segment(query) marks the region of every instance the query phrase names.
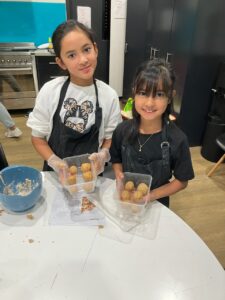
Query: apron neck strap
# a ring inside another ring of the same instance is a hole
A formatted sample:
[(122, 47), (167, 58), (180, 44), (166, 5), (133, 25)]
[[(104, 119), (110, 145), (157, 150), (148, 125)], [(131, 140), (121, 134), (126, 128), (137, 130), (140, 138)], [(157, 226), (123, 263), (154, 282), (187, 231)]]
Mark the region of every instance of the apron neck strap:
[(100, 107), (99, 106), (99, 98), (97, 85), (95, 77), (94, 79), (94, 84), (96, 99), (96, 108)]
[(170, 145), (167, 138), (167, 126), (169, 125), (169, 121), (166, 120), (164, 123), (162, 131), (162, 140), (161, 147), (162, 153), (163, 167), (168, 167), (170, 164)]

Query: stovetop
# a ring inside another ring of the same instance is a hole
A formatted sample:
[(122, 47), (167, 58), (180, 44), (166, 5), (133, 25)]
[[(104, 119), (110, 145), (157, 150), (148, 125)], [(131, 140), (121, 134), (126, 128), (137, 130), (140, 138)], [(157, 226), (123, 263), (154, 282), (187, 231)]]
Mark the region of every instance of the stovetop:
[(35, 44), (32, 42), (16, 42), (14, 43), (0, 43), (0, 52), (18, 51), (24, 51), (35, 50), (36, 48)]

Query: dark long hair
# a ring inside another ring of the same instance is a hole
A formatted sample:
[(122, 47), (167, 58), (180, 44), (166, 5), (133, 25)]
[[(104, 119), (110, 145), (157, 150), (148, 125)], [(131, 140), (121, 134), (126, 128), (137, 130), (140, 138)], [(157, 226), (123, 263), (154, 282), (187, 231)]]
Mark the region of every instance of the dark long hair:
[(94, 45), (95, 41), (95, 36), (94, 32), (83, 24), (75, 20), (71, 19), (72, 20), (67, 20), (67, 21), (57, 26), (57, 27), (53, 33), (52, 38), (52, 42), (55, 54), (56, 54), (56, 57), (60, 57), (61, 47), (61, 42), (64, 37), (70, 32), (75, 30), (79, 30), (84, 32)]
[[(143, 90), (146, 92), (146, 95), (151, 95), (155, 97), (157, 90), (160, 79), (162, 82), (162, 88), (169, 100), (166, 110), (163, 116), (163, 121), (168, 120), (169, 115), (173, 110), (173, 92), (175, 84), (175, 75), (171, 65), (162, 59), (155, 59), (153, 60), (147, 61), (141, 64), (137, 69), (134, 78), (132, 86), (132, 97), (134, 98), (137, 93)], [(136, 110), (134, 102), (133, 104), (132, 111), (133, 117), (132, 122), (132, 126), (130, 127), (130, 131), (127, 136), (127, 138), (131, 143), (135, 141), (139, 131), (140, 121), (140, 115)]]

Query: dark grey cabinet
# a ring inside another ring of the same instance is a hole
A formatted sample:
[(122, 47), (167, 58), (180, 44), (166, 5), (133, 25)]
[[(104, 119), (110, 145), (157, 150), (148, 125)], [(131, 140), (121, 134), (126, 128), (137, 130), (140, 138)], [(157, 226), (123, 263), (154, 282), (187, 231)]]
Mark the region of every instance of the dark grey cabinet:
[(37, 73), (38, 87), (39, 91), (43, 84), (52, 79), (56, 78), (56, 77), (65, 75), (65, 71), (64, 71), (56, 64), (54, 55), (51, 55), (47, 56), (37, 56), (35, 57)]
[(169, 59), (170, 49), (170, 42), (172, 26), (174, 13), (174, 0), (150, 0), (149, 3), (147, 18), (147, 42), (150, 44), (147, 44), (147, 58), (152, 59), (156, 57), (164, 57)]
[(127, 12), (127, 27), (126, 32), (127, 52), (125, 58), (124, 83), (124, 96), (127, 97), (131, 95), (131, 84), (134, 71), (141, 61), (155, 57), (163, 57), (171, 62), (175, 69), (177, 77), (175, 105), (175, 109), (178, 114), (178, 123), (181, 128), (187, 135), (191, 145), (201, 145), (207, 121), (208, 114), (212, 100), (211, 88), (213, 88), (220, 62), (225, 61), (225, 2), (222, 0), (216, 0), (212, 2), (209, 0), (145, 0), (140, 2), (138, 7), (135, 0), (129, 0)]
[(47, 55), (43, 56), (37, 56), (35, 57), (37, 73), (38, 87), (39, 90), (46, 82), (57, 77), (67, 75), (67, 73), (59, 67), (55, 61), (55, 56), (53, 55)]
[(127, 51), (125, 55), (124, 82), (124, 88), (123, 93), (124, 97), (129, 97), (131, 94), (131, 85), (135, 71), (138, 65), (145, 60), (152, 59), (155, 57), (165, 57), (170, 54), (170, 49), (169, 45), (172, 27), (174, 3), (174, 0), (142, 0), (139, 4), (134, 0), (129, 0), (127, 7), (127, 18), (126, 35)]

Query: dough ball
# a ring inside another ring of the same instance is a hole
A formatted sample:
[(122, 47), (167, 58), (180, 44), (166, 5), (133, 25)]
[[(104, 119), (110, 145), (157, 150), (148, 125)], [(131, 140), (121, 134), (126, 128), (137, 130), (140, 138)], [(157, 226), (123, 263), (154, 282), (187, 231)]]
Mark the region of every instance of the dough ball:
[(74, 185), (70, 187), (69, 188), (68, 190), (71, 195), (75, 194), (76, 192), (77, 194), (78, 188), (77, 190), (77, 186)]
[(67, 183), (70, 185), (76, 184), (76, 176), (74, 175), (70, 175), (67, 179)]
[(134, 183), (131, 181), (127, 181), (124, 188), (125, 188), (126, 191), (133, 191), (134, 189)]
[(131, 198), (131, 193), (129, 191), (125, 190), (124, 189), (121, 193), (120, 197), (122, 201), (129, 201)]
[(143, 195), (141, 191), (135, 191), (133, 194), (133, 198), (134, 202), (141, 202), (141, 201), (143, 197)]
[(93, 176), (91, 171), (86, 171), (88, 172), (83, 172), (82, 177), (83, 175), (83, 179), (86, 181), (92, 181), (93, 180)]
[(94, 189), (94, 183), (84, 183), (83, 185), (83, 189), (87, 192), (92, 192)]
[(69, 171), (71, 175), (73, 175), (77, 173), (77, 167), (75, 165), (71, 165), (73, 166), (70, 166)]
[(91, 170), (91, 164), (89, 163), (82, 163), (81, 166), (81, 170), (82, 172), (86, 172)]
[(138, 191), (142, 192), (143, 196), (147, 195), (148, 191), (148, 187), (147, 184), (143, 183), (140, 183), (137, 187), (137, 191)]

